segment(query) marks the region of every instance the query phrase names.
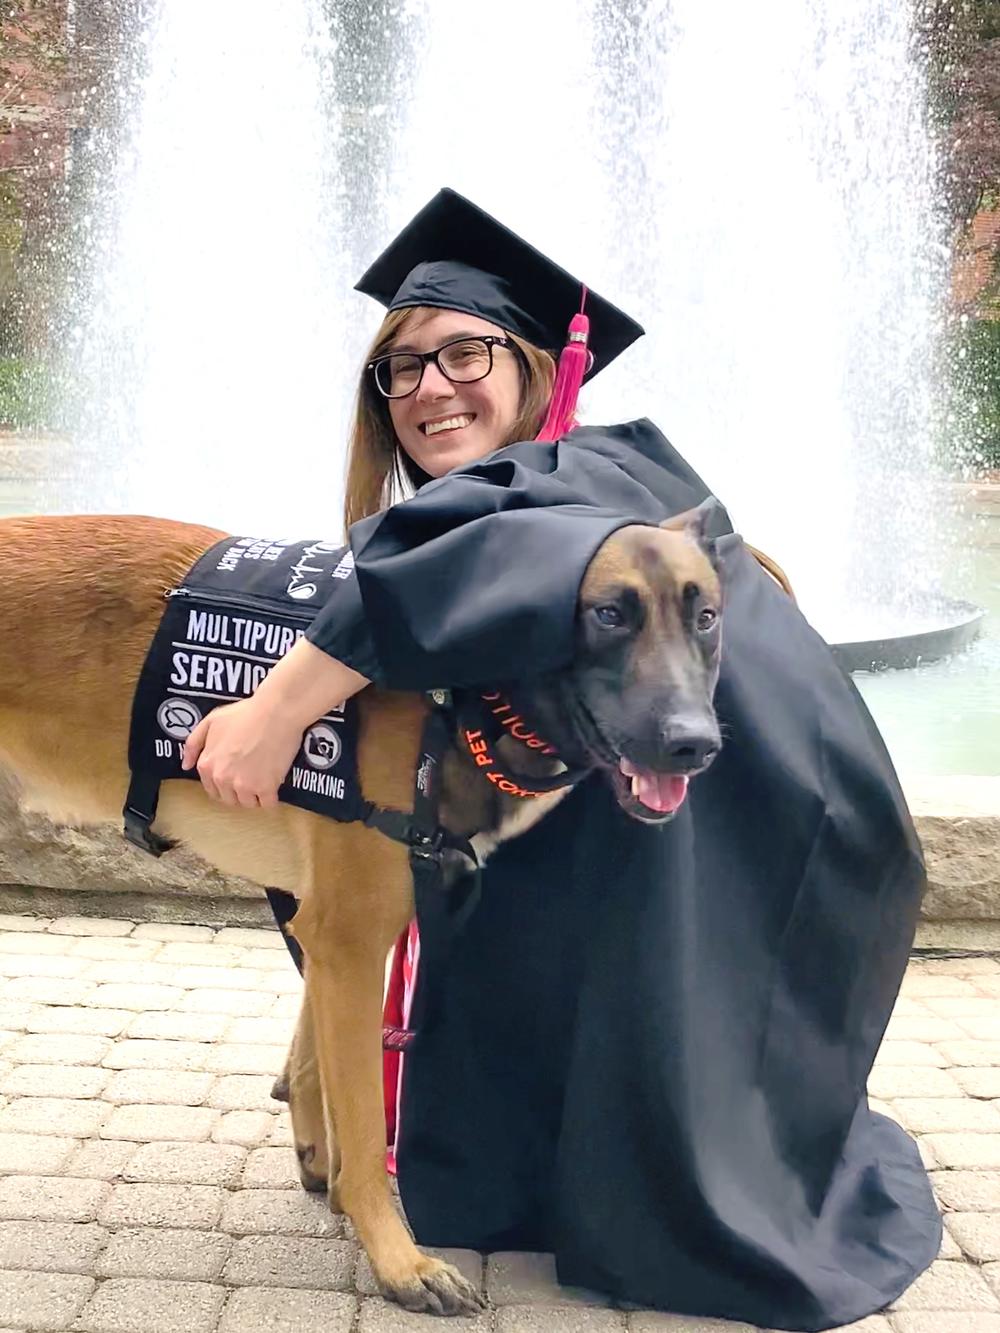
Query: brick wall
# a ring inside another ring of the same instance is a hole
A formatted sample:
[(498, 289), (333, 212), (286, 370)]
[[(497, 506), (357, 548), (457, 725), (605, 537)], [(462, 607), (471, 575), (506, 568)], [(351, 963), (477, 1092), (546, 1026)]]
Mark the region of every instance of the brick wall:
[(993, 278), (995, 256), (1000, 245), (1000, 210), (984, 210), (976, 216), (966, 234), (957, 246), (952, 273), (952, 298), (955, 306), (962, 310), (1000, 317), (1000, 304), (995, 300), (983, 299), (984, 290)]

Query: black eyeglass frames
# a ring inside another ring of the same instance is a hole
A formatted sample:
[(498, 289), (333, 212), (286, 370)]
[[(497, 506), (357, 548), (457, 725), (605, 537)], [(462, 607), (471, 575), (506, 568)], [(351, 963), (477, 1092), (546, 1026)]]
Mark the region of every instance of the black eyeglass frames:
[(372, 374), (378, 391), (388, 399), (403, 398), (415, 392), (420, 384), (427, 364), (433, 362), (444, 377), (454, 383), (471, 383), (482, 379), (489, 375), (493, 367), (493, 349), (498, 346), (518, 350), (512, 340), (504, 336), (487, 335), (458, 338), (430, 352), (391, 352), (376, 358), (366, 366)]

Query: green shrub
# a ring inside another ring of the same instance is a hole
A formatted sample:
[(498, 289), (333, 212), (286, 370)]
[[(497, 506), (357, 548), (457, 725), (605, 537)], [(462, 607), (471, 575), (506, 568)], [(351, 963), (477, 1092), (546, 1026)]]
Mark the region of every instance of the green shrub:
[(45, 428), (55, 426), (55, 394), (52, 374), (44, 364), (14, 357), (0, 358), (0, 426), (20, 428)]

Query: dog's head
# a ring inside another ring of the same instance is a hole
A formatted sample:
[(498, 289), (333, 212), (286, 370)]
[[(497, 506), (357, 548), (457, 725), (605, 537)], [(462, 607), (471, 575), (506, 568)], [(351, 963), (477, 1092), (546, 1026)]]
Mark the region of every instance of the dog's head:
[(720, 749), (721, 737), (712, 702), (720, 665), (722, 591), (712, 545), (705, 533), (708, 509), (703, 506), (674, 517), (658, 527), (632, 525), (616, 531), (596, 553), (583, 580), (578, 601), (576, 650), (572, 666), (557, 674), (552, 692), (544, 688), (539, 699), (552, 739), (566, 763), (596, 765), (606, 770), (622, 809), (639, 820), (658, 824), (672, 817), (685, 798), (688, 779), (706, 768)]

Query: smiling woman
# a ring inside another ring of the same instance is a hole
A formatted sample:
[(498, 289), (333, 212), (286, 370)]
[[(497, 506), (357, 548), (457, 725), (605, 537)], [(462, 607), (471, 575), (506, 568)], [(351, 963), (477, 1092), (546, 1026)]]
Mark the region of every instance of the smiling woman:
[[(521, 410), (526, 381), (516, 344), (496, 325), (458, 311), (417, 308), (408, 313), (387, 356), (373, 361), (375, 368), (386, 366), (392, 393), (385, 394), (396, 439), (411, 461), (430, 477), (439, 477), (453, 468), (482, 458), (511, 440)], [(386, 393), (377, 368), (374, 374), (379, 391)], [(404, 357), (398, 349), (403, 343), (412, 351)]]
[[(222, 710), (222, 758), (257, 802), (282, 778), (281, 753), (323, 709), (371, 680), (388, 690), (548, 695), (552, 716), (523, 715), (532, 735), (554, 737), (567, 764), (591, 770), (541, 824), (495, 851), (457, 948), (453, 900), (416, 885), (421, 961), (410, 1013), (418, 1034), (393, 1105), (401, 1198), (417, 1241), (438, 1247), (554, 1250), (559, 1280), (679, 1313), (734, 1319), (769, 1328), (819, 1330), (852, 1323), (890, 1303), (937, 1254), (941, 1225), (916, 1147), (900, 1127), (870, 1111), (863, 1090), (905, 966), (924, 880), (918, 844), (884, 746), (850, 685), (794, 605), (749, 555), (705, 485), (650, 421), (570, 429), (579, 371), (595, 374), (637, 338), (640, 326), (591, 292), (585, 296), (593, 363), (587, 366), (580, 283), (462, 197), (443, 190), (391, 244), (358, 285), (388, 308), (360, 385), (347, 486), (353, 574), (336, 584), (307, 633), (250, 699)], [(653, 568), (649, 532), (687, 512), (667, 565)], [(716, 673), (722, 751), (704, 709)], [(304, 1013), (296, 1049), (307, 1064), (310, 1015)], [(549, 434), (549, 401), (564, 413), (563, 431)], [(719, 586), (726, 625), (720, 647)]]
[[(556, 375), (555, 357), (492, 321), (470, 313), (429, 306), (403, 307), (388, 312), (368, 354), (368, 369), (361, 383), (349, 450), (344, 513), (348, 527), (429, 480), (514, 441), (535, 438), (545, 416)], [(462, 381), (463, 369), (442, 352), (453, 340), (474, 337), (489, 348), (486, 375)], [(407, 384), (405, 362), (403, 383), (393, 386), (392, 359), (401, 352), (413, 352)], [(413, 377), (418, 354), (421, 368)]]

